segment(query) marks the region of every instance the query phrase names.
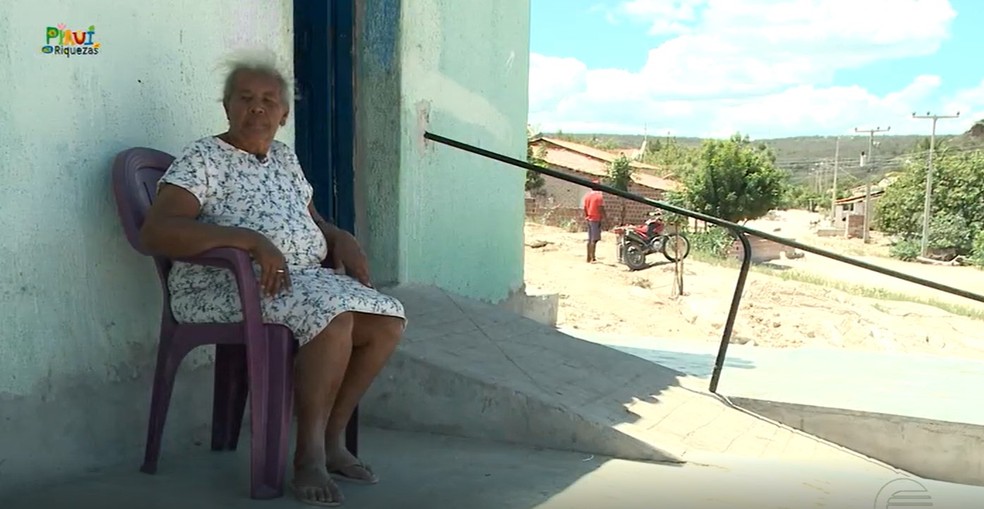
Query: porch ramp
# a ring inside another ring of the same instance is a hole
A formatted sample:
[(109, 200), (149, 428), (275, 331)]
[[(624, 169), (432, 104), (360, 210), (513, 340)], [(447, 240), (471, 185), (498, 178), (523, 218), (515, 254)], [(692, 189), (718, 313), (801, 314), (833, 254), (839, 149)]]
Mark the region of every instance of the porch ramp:
[(363, 413), (369, 424), (384, 428), (459, 436), (641, 461), (713, 464), (723, 455), (794, 462), (827, 463), (886, 472), (894, 468), (733, 406), (704, 390), (703, 382), (676, 371), (597, 344), (577, 339), (504, 309), (427, 287), (400, 287), (389, 291), (405, 303), (410, 324), (404, 341), (363, 402)]

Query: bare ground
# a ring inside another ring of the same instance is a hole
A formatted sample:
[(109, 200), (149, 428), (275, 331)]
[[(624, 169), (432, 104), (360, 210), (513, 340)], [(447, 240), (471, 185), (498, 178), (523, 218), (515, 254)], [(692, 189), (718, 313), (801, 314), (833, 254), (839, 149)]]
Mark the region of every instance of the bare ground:
[[(942, 284), (980, 294), (984, 292), (984, 271), (971, 267), (959, 267), (936, 266), (910, 262), (903, 262), (889, 257), (889, 241), (877, 232), (872, 232), (871, 244), (865, 244), (859, 239), (848, 239), (816, 236), (809, 225), (811, 220), (819, 216), (803, 211), (786, 211), (773, 214), (773, 219), (753, 222), (749, 226), (832, 251), (893, 270)], [(948, 294), (815, 255), (808, 255), (798, 259), (776, 261), (773, 265), (814, 274), (819, 277), (838, 280), (845, 283), (883, 289), (888, 291), (909, 294), (919, 298), (945, 301), (956, 305), (972, 308), (984, 313), (984, 305), (962, 297)]]
[[(558, 326), (596, 332), (692, 340), (712, 344), (719, 341), (737, 276), (737, 269), (687, 259), (683, 265), (684, 296), (675, 297), (673, 264), (658, 265), (634, 273), (616, 262), (614, 236), (606, 233), (598, 247), (598, 264), (586, 264), (584, 235), (528, 222), (526, 226), (526, 286), (561, 296)], [(738, 317), (733, 342), (769, 347), (826, 346), (868, 350), (939, 354), (950, 356), (984, 358), (984, 321), (953, 314), (931, 305), (904, 301), (874, 299), (820, 285), (781, 278), (754, 270), (749, 276)], [(900, 289), (916, 298), (927, 298), (922, 288), (875, 274), (860, 280), (850, 267), (834, 266), (824, 259), (809, 255), (801, 259), (780, 261), (815, 276), (859, 284), (879, 286), (906, 285)], [(917, 266), (922, 277), (953, 279), (979, 278), (984, 283), (984, 271), (967, 268)], [(786, 227), (783, 235), (844, 252), (853, 246), (845, 239), (806, 238), (811, 233)], [(855, 255), (877, 256), (888, 249), (883, 245), (865, 245), (855, 240)], [(656, 256), (650, 256), (650, 262), (665, 262)], [(877, 262), (902, 263), (879, 258)]]

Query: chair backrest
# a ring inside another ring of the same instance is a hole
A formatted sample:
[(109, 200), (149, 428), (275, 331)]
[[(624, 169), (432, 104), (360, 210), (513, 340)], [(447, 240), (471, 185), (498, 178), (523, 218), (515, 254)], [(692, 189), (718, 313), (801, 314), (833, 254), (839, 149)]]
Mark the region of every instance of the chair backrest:
[[(112, 170), (113, 190), (119, 216), (127, 238), (133, 248), (142, 254), (151, 256), (140, 243), (140, 231), (149, 209), (157, 194), (156, 190), (158, 182), (175, 158), (166, 153), (150, 148), (137, 147), (120, 152), (114, 160)], [(172, 266), (171, 260), (163, 257), (153, 256), (157, 270), (163, 295), (162, 330), (174, 327), (175, 322), (170, 305), (170, 297), (167, 280)]]
[(132, 247), (142, 254), (149, 255), (139, 242), (139, 233), (147, 213), (156, 195), (156, 187), (159, 180), (173, 161), (174, 157), (166, 153), (150, 148), (136, 147), (121, 152), (115, 157), (112, 170), (113, 188), (119, 216), (127, 238)]

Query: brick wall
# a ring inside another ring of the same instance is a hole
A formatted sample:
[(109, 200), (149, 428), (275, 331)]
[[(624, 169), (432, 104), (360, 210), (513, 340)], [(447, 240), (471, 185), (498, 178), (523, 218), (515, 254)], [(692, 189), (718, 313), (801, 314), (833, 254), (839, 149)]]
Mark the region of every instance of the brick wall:
[[(587, 189), (579, 185), (568, 182), (548, 176), (544, 176), (544, 185), (542, 189), (543, 193), (549, 201), (550, 205), (554, 207), (571, 208), (580, 208), (584, 194), (587, 192)], [(565, 169), (551, 166), (551, 169), (566, 173), (574, 177), (589, 179), (593, 176), (585, 173), (565, 171)]]
[[(567, 219), (574, 218), (580, 221), (583, 214), (581, 212), (582, 200), (588, 189), (579, 185), (546, 176), (542, 196), (536, 198), (536, 205), (537, 213), (541, 214), (551, 211)], [(606, 228), (613, 226), (617, 223), (621, 214), (623, 202), (625, 206), (625, 223), (632, 224), (641, 224), (655, 208), (629, 200), (607, 194), (605, 194), (605, 206), (608, 217)], [(629, 192), (654, 200), (661, 200), (664, 192), (632, 182), (629, 188)], [(583, 172), (572, 171), (561, 167), (551, 166), (552, 169), (580, 178), (590, 180), (599, 177)], [(532, 218), (530, 208), (528, 204), (527, 215)]]
[[(530, 221), (540, 224), (562, 228), (574, 232), (582, 232), (587, 230), (587, 224), (583, 217), (583, 212), (580, 208), (558, 207), (543, 203), (531, 198), (526, 198), (526, 218)], [(617, 217), (613, 216), (603, 222), (602, 227), (603, 231), (610, 231), (617, 226)], [(671, 233), (676, 231), (675, 225), (666, 225), (664, 232)], [(640, 219), (638, 223), (631, 224), (643, 224), (646, 219)], [(690, 227), (693, 228), (695, 223), (691, 222)]]
[[(605, 205), (608, 215), (613, 222), (618, 222), (622, 209), (623, 203), (625, 206), (625, 223), (630, 224), (641, 224), (645, 222), (650, 212), (657, 210), (656, 208), (643, 204), (611, 195), (606, 195), (605, 200)], [(635, 194), (640, 195), (646, 198), (659, 201), (663, 199), (663, 192), (632, 182), (629, 187), (629, 192)]]
[(543, 200), (539, 200), (528, 198), (526, 201), (526, 216), (528, 220), (544, 225), (558, 227), (566, 229), (570, 231), (586, 231), (586, 223), (583, 218), (583, 213), (580, 208), (552, 206)]
[(847, 216), (846, 217), (846, 234), (847, 238), (863, 238), (864, 226), (864, 214), (852, 214)]

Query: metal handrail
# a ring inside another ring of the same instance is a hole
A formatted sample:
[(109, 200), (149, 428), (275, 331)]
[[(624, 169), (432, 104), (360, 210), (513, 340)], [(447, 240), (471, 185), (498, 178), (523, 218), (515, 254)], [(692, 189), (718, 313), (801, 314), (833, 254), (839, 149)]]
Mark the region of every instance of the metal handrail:
[(451, 147), (571, 183), (603, 192), (679, 215), (706, 222), (729, 230), (739, 241), (744, 249), (736, 285), (710, 383), (709, 392), (716, 393), (727, 352), (751, 263), (751, 250), (748, 234), (776, 243), (891, 277), (978, 302), (984, 303), (984, 295), (957, 288), (907, 274), (764, 232), (718, 218), (654, 200), (547, 168), (534, 165), (526, 161), (510, 157), (429, 132), (424, 132), (424, 138)]

